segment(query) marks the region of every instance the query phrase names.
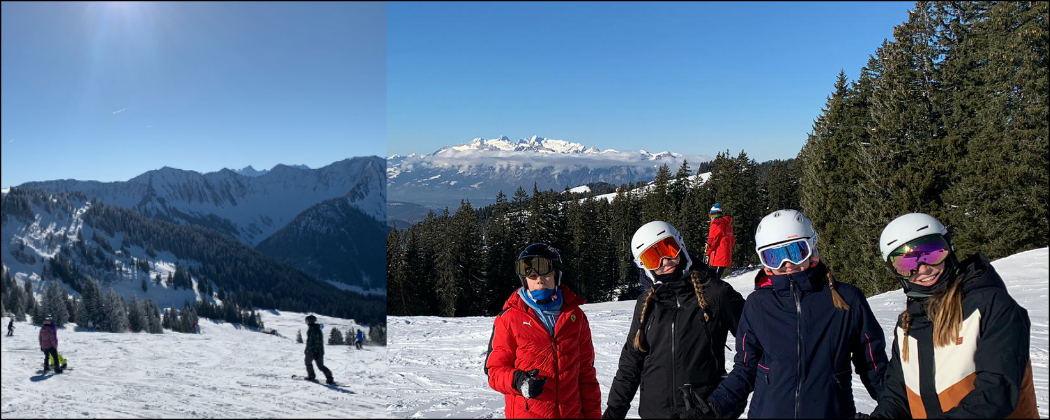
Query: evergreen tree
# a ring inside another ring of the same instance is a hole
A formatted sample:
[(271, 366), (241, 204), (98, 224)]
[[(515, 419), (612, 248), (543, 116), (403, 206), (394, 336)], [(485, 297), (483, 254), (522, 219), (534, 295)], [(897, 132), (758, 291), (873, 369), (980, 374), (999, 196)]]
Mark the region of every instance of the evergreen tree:
[(343, 345), (345, 344), (343, 335), (338, 328), (333, 327), (328, 341), (328, 345)]
[(297, 344), (303, 344), (304, 342), (304, 341), (301, 334), (301, 330), (300, 329), (297, 333), (296, 340)]
[(406, 293), (406, 276), (404, 256), (402, 247), (402, 243), (396, 223), (387, 236), (387, 251), (388, 283), (387, 287), (388, 305), (388, 315), (399, 316), (405, 316), (408, 314), (407, 309), (409, 306)]

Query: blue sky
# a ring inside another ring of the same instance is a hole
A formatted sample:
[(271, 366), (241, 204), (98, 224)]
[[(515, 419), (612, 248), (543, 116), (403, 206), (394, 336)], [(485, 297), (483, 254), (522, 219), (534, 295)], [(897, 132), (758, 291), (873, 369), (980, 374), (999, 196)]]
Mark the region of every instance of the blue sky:
[(2, 2), (2, 76), (0, 128), (2, 147), (2, 188), (30, 181), (73, 178), (105, 181), (126, 180), (144, 172), (166, 166), (203, 172), (254, 165), (259, 170), (281, 163), (320, 167), (352, 156), (386, 155), (386, 6), (382, 3), (26, 3)]
[(540, 3), (389, 3), (388, 8), (388, 134), (390, 154), (430, 153), (442, 146), (465, 142), (475, 137), (494, 138), (504, 134), (514, 139), (537, 135), (580, 142), (604, 149), (664, 151), (714, 156), (719, 150), (744, 151), (758, 161), (797, 156), (841, 69), (854, 79), (868, 58), (904, 19), (913, 2), (709, 3)]

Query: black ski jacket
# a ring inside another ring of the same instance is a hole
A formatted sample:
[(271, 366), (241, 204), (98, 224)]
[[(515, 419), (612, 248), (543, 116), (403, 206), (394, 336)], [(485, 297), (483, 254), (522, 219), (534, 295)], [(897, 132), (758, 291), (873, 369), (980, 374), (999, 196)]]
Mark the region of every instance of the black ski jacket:
[[(639, 412), (642, 418), (669, 418), (676, 409), (685, 409), (680, 387), (689, 383), (699, 398), (705, 398), (719, 383), (725, 374), (725, 347), (728, 333), (735, 333), (744, 303), (743, 297), (728, 284), (718, 279), (708, 279), (704, 291), (710, 321), (706, 323), (689, 276), (685, 274), (682, 280), (654, 285), (656, 293), (650, 305), (644, 329), (642, 343), (647, 352), (637, 351), (632, 344), (640, 325), (640, 317), (648, 291), (638, 299), (625, 345), (622, 350), (618, 371), (611, 387), (607, 410), (603, 418), (625, 419), (637, 391), (641, 389)], [(693, 269), (708, 273), (708, 267), (694, 260)]]
[(945, 347), (933, 347), (933, 325), (929, 318), (923, 300), (908, 299), (907, 309), (912, 319), (907, 338), (909, 342), (909, 361), (901, 361), (903, 331), (899, 319), (895, 330), (892, 358), (885, 382), (885, 389), (871, 417), (881, 418), (1039, 418), (1033, 382), (1030, 352), (1030, 320), (1027, 311), (1010, 296), (1002, 279), (983, 255), (977, 254), (962, 262), (958, 281), (962, 281), (963, 325), (956, 342)]
[(323, 334), (320, 325), (314, 324), (309, 326), (307, 337), (305, 353), (316, 356), (324, 356), (324, 343)]

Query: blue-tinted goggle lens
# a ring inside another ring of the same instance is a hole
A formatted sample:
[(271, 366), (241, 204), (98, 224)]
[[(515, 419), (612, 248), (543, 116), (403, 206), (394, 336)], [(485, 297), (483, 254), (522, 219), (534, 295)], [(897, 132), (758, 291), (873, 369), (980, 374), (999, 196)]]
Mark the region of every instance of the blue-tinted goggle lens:
[(762, 264), (771, 269), (779, 269), (786, 262), (790, 262), (794, 264), (799, 264), (803, 262), (811, 256), (811, 250), (808, 244), (805, 240), (798, 241), (772, 247), (761, 250), (759, 254)]

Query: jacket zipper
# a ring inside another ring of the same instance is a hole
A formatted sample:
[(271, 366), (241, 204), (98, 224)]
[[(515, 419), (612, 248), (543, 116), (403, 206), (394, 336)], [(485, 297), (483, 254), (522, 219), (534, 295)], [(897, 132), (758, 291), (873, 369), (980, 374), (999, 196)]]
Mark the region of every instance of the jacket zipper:
[(800, 300), (796, 292), (793, 279), (792, 281), (790, 281), (791, 292), (795, 301), (797, 316), (797, 337), (798, 377), (798, 384), (795, 395), (795, 419), (800, 418), (800, 392), (803, 380), (802, 375), (802, 356), (801, 347), (802, 343), (801, 328), (801, 322), (802, 314)]
[(672, 400), (672, 405), (673, 409), (678, 409), (677, 400), (674, 396), (674, 391), (676, 388), (677, 383), (676, 376), (677, 369), (676, 364), (676, 328), (677, 316), (681, 307), (680, 296), (676, 295), (676, 308), (673, 313), (671, 326), (672, 338), (671, 336), (672, 344), (672, 370), (671, 368), (672, 375), (671, 380)]
[[(554, 373), (555, 395), (556, 396), (555, 403), (556, 418), (562, 418), (560, 411), (560, 390), (558, 386), (560, 371), (558, 363), (558, 347), (555, 335), (548, 331), (540, 319), (538, 314), (527, 312), (525, 313), (532, 315), (533, 319), (538, 322), (538, 328), (542, 328), (543, 332), (551, 336), (551, 341), (553, 349), (554, 355), (553, 363), (554, 367)], [(529, 403), (527, 397), (525, 400), (525, 407), (526, 411), (529, 411)], [(558, 321), (556, 319), (554, 330), (556, 334)], [(561, 315), (565, 315), (564, 311)]]

